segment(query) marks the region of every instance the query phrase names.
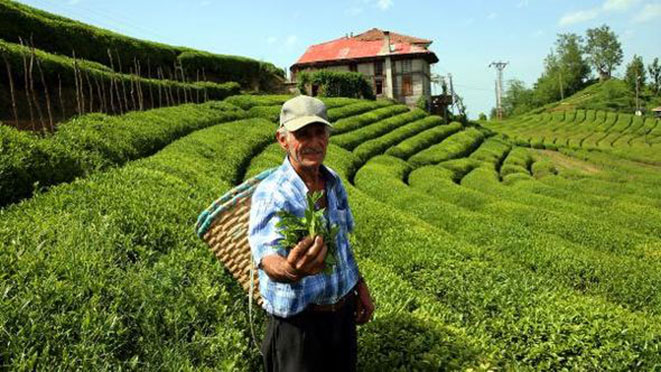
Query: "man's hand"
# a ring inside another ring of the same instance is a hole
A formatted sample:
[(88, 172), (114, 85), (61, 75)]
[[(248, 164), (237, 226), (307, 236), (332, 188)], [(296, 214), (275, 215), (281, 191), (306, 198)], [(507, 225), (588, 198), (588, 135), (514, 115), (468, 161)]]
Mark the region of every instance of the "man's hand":
[(306, 276), (318, 274), (324, 269), (324, 262), (327, 252), (327, 247), (321, 236), (316, 236), (314, 240), (309, 237), (304, 238), (295, 246), (291, 250), (286, 258), (277, 254), (265, 256), (262, 260), (262, 268), (271, 279), (278, 282), (296, 282)]
[(290, 252), (287, 258), (288, 263), (305, 276), (319, 274), (325, 267), (324, 261), (327, 253), (327, 247), (321, 236), (316, 236), (314, 240), (308, 236), (299, 242)]
[(358, 283), (356, 288), (357, 292), (356, 309), (355, 316), (356, 324), (361, 325), (366, 323), (370, 321), (372, 317), (375, 307), (367, 286), (363, 278), (361, 278)]

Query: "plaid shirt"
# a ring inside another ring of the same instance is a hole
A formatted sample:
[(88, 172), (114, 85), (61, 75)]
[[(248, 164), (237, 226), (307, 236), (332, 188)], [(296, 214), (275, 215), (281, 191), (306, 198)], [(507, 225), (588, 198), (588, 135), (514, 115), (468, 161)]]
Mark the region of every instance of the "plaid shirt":
[[(264, 301), (263, 306), (267, 312), (280, 317), (288, 317), (301, 312), (310, 304), (331, 304), (336, 302), (350, 291), (355, 285), (359, 277), (358, 269), (349, 245), (348, 234), (354, 230), (354, 220), (348, 204), (346, 191), (338, 175), (328, 168), (322, 165), (320, 170), (326, 179), (326, 193), (327, 201), (326, 218), (341, 228), (337, 236), (337, 262), (332, 273), (307, 276), (295, 283), (282, 283), (273, 281), (263, 270), (259, 269), (259, 290)], [(276, 227), (279, 217), (275, 214), (281, 210), (287, 210), (302, 218), (306, 209), (308, 188), (295, 171), (286, 157), (282, 165), (258, 185), (252, 197), (249, 225), (249, 241), (254, 261), (257, 266), (265, 255), (276, 254), (287, 256), (287, 251), (279, 247), (279, 242), (283, 238)]]

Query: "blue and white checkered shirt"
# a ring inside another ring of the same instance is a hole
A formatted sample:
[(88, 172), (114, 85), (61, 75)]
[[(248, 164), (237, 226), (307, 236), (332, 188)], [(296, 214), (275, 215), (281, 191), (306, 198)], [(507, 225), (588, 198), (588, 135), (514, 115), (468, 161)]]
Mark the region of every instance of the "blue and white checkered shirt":
[[(258, 270), (259, 280), (259, 290), (264, 301), (263, 306), (267, 312), (280, 317), (288, 317), (301, 312), (310, 304), (331, 304), (336, 302), (349, 292), (358, 281), (359, 275), (357, 266), (349, 245), (348, 234), (354, 230), (354, 220), (348, 204), (346, 191), (339, 176), (328, 168), (322, 165), (321, 172), (326, 178), (326, 191), (327, 203), (326, 216), (332, 224), (337, 224), (340, 228), (337, 238), (337, 262), (332, 273), (307, 276), (295, 283), (274, 282), (262, 269)], [(295, 171), (286, 157), (282, 165), (258, 185), (252, 197), (249, 225), (249, 241), (254, 261), (257, 266), (265, 255), (276, 254), (287, 256), (287, 251), (279, 247), (279, 242), (283, 237), (276, 227), (279, 217), (275, 214), (281, 210), (287, 210), (302, 218), (307, 205), (306, 196), (309, 190), (300, 177)]]

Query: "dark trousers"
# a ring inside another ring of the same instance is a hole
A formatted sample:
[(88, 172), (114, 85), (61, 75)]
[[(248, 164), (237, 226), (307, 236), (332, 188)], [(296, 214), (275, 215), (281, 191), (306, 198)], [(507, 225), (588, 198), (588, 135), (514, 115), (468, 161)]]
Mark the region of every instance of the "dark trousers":
[(271, 315), (268, 320), (267, 330), (262, 345), (262, 353), (266, 372), (321, 371), (356, 371), (357, 352), (356, 327), (354, 316), (355, 300), (346, 302), (343, 308), (335, 312), (315, 312), (307, 310), (290, 318), (282, 318)]

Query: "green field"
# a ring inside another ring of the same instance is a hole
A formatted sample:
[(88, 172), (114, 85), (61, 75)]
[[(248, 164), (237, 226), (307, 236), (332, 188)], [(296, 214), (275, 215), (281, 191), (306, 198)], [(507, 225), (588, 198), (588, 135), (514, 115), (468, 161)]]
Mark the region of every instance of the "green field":
[[(261, 360), (250, 334), (247, 295), (193, 231), (198, 214), (225, 192), (257, 173), (281, 163), (284, 156), (274, 137), (281, 106), (291, 95), (258, 95), (279, 85), (283, 73), (270, 63), (132, 39), (5, 0), (0, 0), (0, 61), (7, 69), (0, 76), (0, 202), (0, 370), (260, 370)], [(350, 241), (376, 303), (375, 320), (359, 328), (359, 371), (509, 370), (660, 370), (661, 360), (661, 121), (620, 111), (628, 102), (608, 101), (608, 82), (593, 85), (565, 100), (501, 122), (453, 122), (386, 100), (371, 101), (348, 98), (322, 98), (335, 125), (325, 163), (341, 174), (357, 224)], [(20, 45), (20, 32), (33, 29), (35, 49)], [(258, 333), (263, 331), (265, 314), (258, 309), (255, 321)], [(75, 60), (69, 53), (73, 42), (78, 48)]]
[[(358, 226), (351, 240), (378, 307), (374, 321), (359, 329), (359, 367), (365, 370), (511, 369), (650, 370), (661, 362), (661, 163), (655, 160), (661, 147), (655, 139), (656, 122), (620, 114), (581, 111), (526, 117), (509, 125), (488, 123), (487, 128), (451, 123), (388, 103), (326, 98), (338, 130), (331, 140), (327, 163), (343, 176)], [(0, 366), (11, 369), (115, 369), (134, 368), (258, 370), (260, 357), (250, 343), (246, 295), (192, 232), (196, 215), (218, 196), (251, 175), (280, 163), (283, 155), (273, 139), (277, 109), (288, 96), (234, 96), (222, 102), (167, 108), (96, 122), (90, 118), (55, 135), (44, 148), (57, 150), (56, 141), (73, 141), (76, 135), (97, 138), (96, 145), (64, 154), (76, 164), (88, 165), (73, 178), (52, 181), (53, 186), (0, 210), (0, 346)], [(159, 110), (169, 110), (170, 123), (159, 130)], [(25, 150), (17, 146), (3, 149), (3, 156)], [(15, 163), (15, 171), (41, 162)], [(580, 137), (585, 145), (573, 146), (568, 143)], [(13, 158), (23, 159), (38, 156), (30, 152)], [(134, 143), (133, 147), (118, 147), (119, 143)]]

